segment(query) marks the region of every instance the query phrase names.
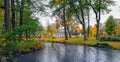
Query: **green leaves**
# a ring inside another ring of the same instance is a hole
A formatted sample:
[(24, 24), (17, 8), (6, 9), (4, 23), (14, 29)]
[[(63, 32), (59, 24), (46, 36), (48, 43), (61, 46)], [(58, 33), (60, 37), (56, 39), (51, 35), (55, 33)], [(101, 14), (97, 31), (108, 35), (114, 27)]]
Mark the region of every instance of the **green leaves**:
[(109, 34), (111, 35), (115, 33), (115, 25), (116, 27), (115, 20), (114, 21), (113, 16), (109, 16), (109, 18), (108, 18), (106, 23), (105, 26), (105, 31)]

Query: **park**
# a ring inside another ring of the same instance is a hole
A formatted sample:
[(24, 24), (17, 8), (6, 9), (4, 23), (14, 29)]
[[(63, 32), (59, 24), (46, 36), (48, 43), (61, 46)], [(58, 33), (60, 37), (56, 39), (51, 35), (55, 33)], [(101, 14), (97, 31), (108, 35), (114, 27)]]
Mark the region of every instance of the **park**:
[(120, 62), (119, 57), (120, 59), (120, 4), (119, 6), (120, 1), (118, 0), (0, 0), (0, 62)]

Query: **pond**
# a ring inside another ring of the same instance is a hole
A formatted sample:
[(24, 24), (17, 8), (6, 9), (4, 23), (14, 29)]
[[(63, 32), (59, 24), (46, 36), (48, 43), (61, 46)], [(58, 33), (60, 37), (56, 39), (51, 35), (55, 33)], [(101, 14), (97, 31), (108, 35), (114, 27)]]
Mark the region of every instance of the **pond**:
[(72, 45), (68, 44), (54, 43), (44, 43), (44, 49), (43, 49), (40, 51), (35, 52), (23, 55), (16, 56), (8, 58), (7, 61), (8, 62), (14, 62), (12, 61), (17, 62), (120, 62), (120, 51), (116, 50), (109, 49), (105, 48), (93, 47), (81, 45)]

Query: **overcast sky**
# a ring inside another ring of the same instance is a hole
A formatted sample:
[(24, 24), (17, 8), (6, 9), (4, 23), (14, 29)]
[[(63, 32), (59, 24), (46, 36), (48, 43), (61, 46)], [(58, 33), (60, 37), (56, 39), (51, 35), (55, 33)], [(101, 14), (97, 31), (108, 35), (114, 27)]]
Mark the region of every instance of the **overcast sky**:
[[(117, 5), (110, 7), (111, 11), (109, 14), (102, 14), (101, 17), (101, 21), (99, 22), (104, 23), (105, 22), (107, 18), (111, 15), (115, 18), (118, 18), (116, 19), (120, 18), (120, 0), (113, 0), (117, 2), (114, 3)], [(54, 23), (55, 22), (55, 18), (53, 16), (52, 18), (48, 16), (41, 17), (39, 13), (37, 16), (39, 17), (39, 21), (40, 21), (42, 25), (46, 27), (49, 21), (49, 23)], [(95, 23), (96, 25), (95, 17), (93, 12), (91, 12), (90, 19), (90, 25), (94, 26)], [(47, 11), (51, 14), (53, 13), (49, 10)]]

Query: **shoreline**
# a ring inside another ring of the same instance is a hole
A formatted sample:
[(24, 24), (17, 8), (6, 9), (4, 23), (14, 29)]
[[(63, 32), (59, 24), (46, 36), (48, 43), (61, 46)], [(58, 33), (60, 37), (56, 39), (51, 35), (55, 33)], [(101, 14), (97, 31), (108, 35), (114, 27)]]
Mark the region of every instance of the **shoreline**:
[(58, 38), (50, 40), (48, 39), (43, 39), (43, 42), (47, 42), (60, 43), (64, 43), (62, 44), (66, 43), (64, 44), (70, 44), (81, 45), (85, 45), (89, 46), (96, 47), (108, 48), (116, 50), (120, 50), (120, 42), (116, 41), (101, 41), (93, 39), (92, 40), (90, 39), (86, 40), (86, 41), (82, 39), (79, 38), (77, 39), (72, 40), (74, 39), (63, 40), (65, 39), (59, 40), (57, 40)]

